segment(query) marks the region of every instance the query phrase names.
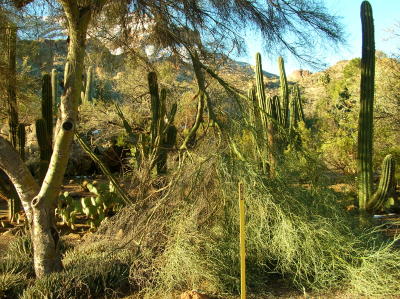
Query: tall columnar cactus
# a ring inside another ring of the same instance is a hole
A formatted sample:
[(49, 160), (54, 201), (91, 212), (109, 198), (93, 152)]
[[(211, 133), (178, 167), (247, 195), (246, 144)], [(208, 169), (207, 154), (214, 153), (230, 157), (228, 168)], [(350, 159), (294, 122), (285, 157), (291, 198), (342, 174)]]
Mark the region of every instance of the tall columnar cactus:
[(358, 194), (359, 206), (361, 210), (366, 210), (366, 206), (370, 199), (372, 194), (373, 178), (372, 160), (373, 150), (373, 111), (374, 89), (375, 63), (375, 53), (374, 30), (373, 17), (371, 5), (368, 1), (363, 1), (361, 5), (362, 40), (361, 78), (360, 91), (360, 110), (359, 117), (358, 140), (358, 154), (357, 158), (358, 174)]
[(90, 66), (87, 71), (86, 82), (84, 97), (83, 103), (88, 103), (91, 101), (92, 97), (92, 88), (93, 84), (92, 79), (92, 66)]
[(267, 108), (267, 103), (265, 94), (265, 90), (263, 78), (262, 64), (261, 55), (260, 53), (256, 53), (256, 66), (255, 73), (256, 79), (255, 77), (256, 85), (256, 93), (257, 97), (261, 123), (263, 128), (264, 132), (266, 132), (267, 124), (267, 118), (266, 114)]
[(18, 126), (17, 132), (18, 138), (18, 149), (22, 160), (25, 160), (25, 150), (26, 138), (25, 125), (20, 123)]
[(156, 139), (158, 131), (158, 127), (161, 107), (160, 102), (160, 100), (158, 88), (157, 76), (155, 72), (150, 72), (148, 75), (148, 82), (150, 95), (151, 105), (151, 130), (150, 128), (151, 136), (151, 146), (154, 146)]
[(374, 194), (368, 202), (367, 201), (366, 208), (368, 210), (379, 211), (383, 209), (388, 198), (395, 188), (395, 162), (391, 155), (387, 155), (384, 159), (382, 163), (382, 172), (377, 191)]
[(269, 172), (271, 176), (275, 176), (275, 172), (277, 163), (278, 146), (276, 132), (276, 122), (272, 121), (277, 119), (276, 112), (273, 108), (273, 103), (270, 97), (267, 102), (265, 93), (265, 89), (263, 79), (262, 65), (261, 56), (258, 52), (256, 55), (256, 71), (255, 69), (257, 95), (259, 106), (261, 119), (262, 129), (266, 132), (265, 135), (268, 142), (268, 152)]
[(58, 93), (58, 74), (56, 69), (52, 69), (51, 76), (51, 83), (52, 95), (52, 99), (54, 107), (54, 111), (57, 111), (57, 105), (59, 104)]
[(50, 143), (50, 149), (52, 145), (53, 125), (53, 110), (52, 91), (51, 76), (48, 74), (44, 74), (42, 78), (42, 118), (45, 122), (46, 124), (47, 136), (48, 140)]
[(17, 31), (16, 26), (10, 23), (6, 26), (4, 38), (5, 38), (7, 64), (6, 75), (7, 104), (8, 112), (9, 136), (10, 141), (15, 149), (17, 146), (17, 136), (18, 116), (18, 112), (16, 94), (16, 47)]
[(288, 84), (285, 70), (284, 65), (284, 61), (282, 57), (281, 56), (278, 58), (278, 62), (280, 74), (280, 94), (282, 102), (282, 119), (281, 124), (286, 128), (290, 127), (289, 126), (289, 97)]
[(299, 85), (296, 84), (293, 89), (293, 91), (297, 108), (296, 110), (298, 114), (297, 117), (298, 121), (300, 121), (304, 122), (305, 120), (303, 107), (301, 99), (300, 89)]
[(39, 146), (40, 152), (40, 156), (39, 175), (38, 173), (39, 180), (42, 180), (46, 174), (49, 163), (52, 153), (52, 149), (50, 141), (48, 135), (48, 131), (46, 127), (46, 121), (43, 119), (38, 119), (35, 124), (36, 130), (36, 134)]
[(290, 131), (293, 132), (297, 128), (299, 119), (299, 114), (298, 110), (297, 99), (295, 89), (293, 87), (290, 99)]

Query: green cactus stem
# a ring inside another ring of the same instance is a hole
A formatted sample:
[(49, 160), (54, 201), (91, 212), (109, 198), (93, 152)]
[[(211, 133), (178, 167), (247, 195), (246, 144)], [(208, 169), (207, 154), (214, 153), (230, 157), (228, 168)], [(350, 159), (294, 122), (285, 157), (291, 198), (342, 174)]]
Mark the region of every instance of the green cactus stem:
[(363, 1), (361, 5), (362, 40), (361, 78), (360, 89), (360, 110), (359, 117), (358, 140), (358, 153), (357, 157), (358, 175), (358, 191), (359, 209), (366, 210), (367, 203), (369, 202), (372, 194), (373, 178), (372, 160), (373, 152), (373, 110), (374, 88), (375, 64), (375, 53), (374, 30), (373, 17), (371, 5), (368, 1)]
[(382, 163), (382, 172), (378, 188), (367, 204), (366, 207), (367, 210), (377, 211), (381, 211), (383, 209), (388, 198), (394, 192), (396, 184), (395, 181), (395, 161), (389, 153), (384, 159)]
[(22, 160), (25, 160), (25, 152), (26, 136), (25, 125), (20, 123), (18, 126), (17, 132), (18, 138), (18, 149)]
[[(265, 95), (265, 89), (263, 79), (263, 77), (261, 55), (260, 53), (256, 53), (256, 66), (255, 73), (256, 79), (255, 77), (256, 85), (256, 95), (257, 95), (260, 118), (262, 126), (264, 132), (266, 132), (267, 124), (267, 119), (266, 115), (267, 107), (267, 103)], [(267, 137), (266, 133), (265, 136)]]
[(40, 182), (44, 179), (46, 173), (48, 168), (52, 153), (51, 143), (47, 134), (48, 131), (46, 127), (46, 121), (43, 119), (38, 119), (35, 124), (36, 132), (37, 139), (40, 151), (40, 160), (38, 178)]
[(256, 68), (255, 72), (256, 80), (256, 87), (260, 113), (262, 129), (265, 133), (266, 139), (268, 143), (268, 151), (269, 173), (272, 178), (273, 176), (274, 178), (277, 164), (277, 156), (278, 150), (277, 146), (276, 125), (275, 121), (277, 116), (276, 115), (276, 111), (273, 107), (272, 98), (266, 99), (263, 77), (261, 56), (259, 52), (256, 55)]
[(155, 72), (150, 72), (148, 75), (148, 81), (151, 103), (151, 117), (152, 115), (151, 124), (151, 145), (154, 146), (156, 140), (158, 129), (160, 105), (160, 100), (158, 88), (157, 76)]
[(294, 88), (293, 87), (294, 95), (295, 99), (297, 108), (297, 117), (298, 121), (300, 121), (304, 122), (305, 120), (303, 107), (301, 99), (300, 89), (299, 85), (296, 84)]
[(284, 61), (282, 57), (281, 56), (278, 58), (278, 62), (280, 74), (280, 94), (282, 102), (282, 113), (281, 124), (286, 128), (290, 127), (289, 126), (289, 97), (288, 84), (284, 65)]
[(42, 78), (42, 119), (46, 122), (47, 137), (50, 144), (50, 148), (52, 147), (53, 125), (53, 103), (52, 98), (53, 100), (52, 91), (51, 76), (48, 74), (44, 74)]
[(58, 92), (58, 74), (56, 69), (52, 69), (51, 76), (51, 83), (52, 95), (52, 99), (54, 107), (53, 109), (55, 112), (56, 113), (58, 108), (57, 107), (60, 102), (59, 103)]

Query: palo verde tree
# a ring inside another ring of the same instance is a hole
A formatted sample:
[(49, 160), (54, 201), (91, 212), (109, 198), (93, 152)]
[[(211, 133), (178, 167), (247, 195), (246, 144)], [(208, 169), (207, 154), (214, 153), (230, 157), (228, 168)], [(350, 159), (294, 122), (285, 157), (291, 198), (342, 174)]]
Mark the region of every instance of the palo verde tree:
[[(62, 183), (77, 122), (78, 106), (82, 85), (81, 81), (84, 63), (86, 36), (90, 22), (93, 32), (102, 35), (112, 36), (116, 47), (131, 48), (130, 53), (137, 54), (131, 45), (142, 46), (148, 44), (171, 49), (173, 52), (183, 45), (200, 44), (196, 39), (204, 40), (203, 44), (207, 52), (216, 52), (221, 53), (230, 48), (242, 49), (243, 41), (239, 29), (253, 24), (260, 30), (266, 47), (272, 50), (280, 50), (284, 48), (296, 56), (307, 60), (311, 57), (306, 54), (319, 41), (341, 42), (342, 32), (336, 18), (328, 13), (318, 1), (306, 0), (291, 2), (282, 0), (268, 1), (180, 1), (151, 0), (147, 1), (127, 0), (14, 0), (15, 5), (20, 8), (32, 2), (50, 3), (52, 8), (62, 12), (69, 38), (67, 62), (68, 66), (63, 93), (61, 97), (60, 110), (54, 134), (53, 151), (47, 173), (41, 186), (37, 184), (18, 154), (8, 141), (0, 136), (0, 168), (4, 170), (14, 185), (21, 199), (30, 226), (34, 252), (34, 263), (36, 275), (40, 277), (62, 269), (54, 212), (56, 200)], [(93, 14), (101, 14), (100, 18), (93, 18)], [(296, 45), (309, 46), (307, 50)], [(297, 43), (293, 42), (293, 36), (297, 37)]]

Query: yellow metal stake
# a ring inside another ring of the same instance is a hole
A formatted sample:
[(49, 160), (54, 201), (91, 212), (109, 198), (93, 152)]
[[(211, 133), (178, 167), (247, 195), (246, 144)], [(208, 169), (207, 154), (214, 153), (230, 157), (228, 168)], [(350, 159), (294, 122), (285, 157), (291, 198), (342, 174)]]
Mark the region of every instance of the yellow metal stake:
[(246, 299), (246, 273), (245, 256), (245, 210), (243, 194), (243, 186), (241, 182), (239, 182), (239, 199), (240, 221), (240, 250), (241, 272), (241, 299)]

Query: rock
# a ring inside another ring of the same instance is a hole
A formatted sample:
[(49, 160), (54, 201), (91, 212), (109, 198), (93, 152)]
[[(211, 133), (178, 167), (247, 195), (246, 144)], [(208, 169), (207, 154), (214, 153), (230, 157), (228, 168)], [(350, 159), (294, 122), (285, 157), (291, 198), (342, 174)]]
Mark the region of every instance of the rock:
[(195, 291), (186, 291), (186, 292), (181, 294), (180, 299), (209, 299), (211, 298), (206, 295), (202, 294)]

